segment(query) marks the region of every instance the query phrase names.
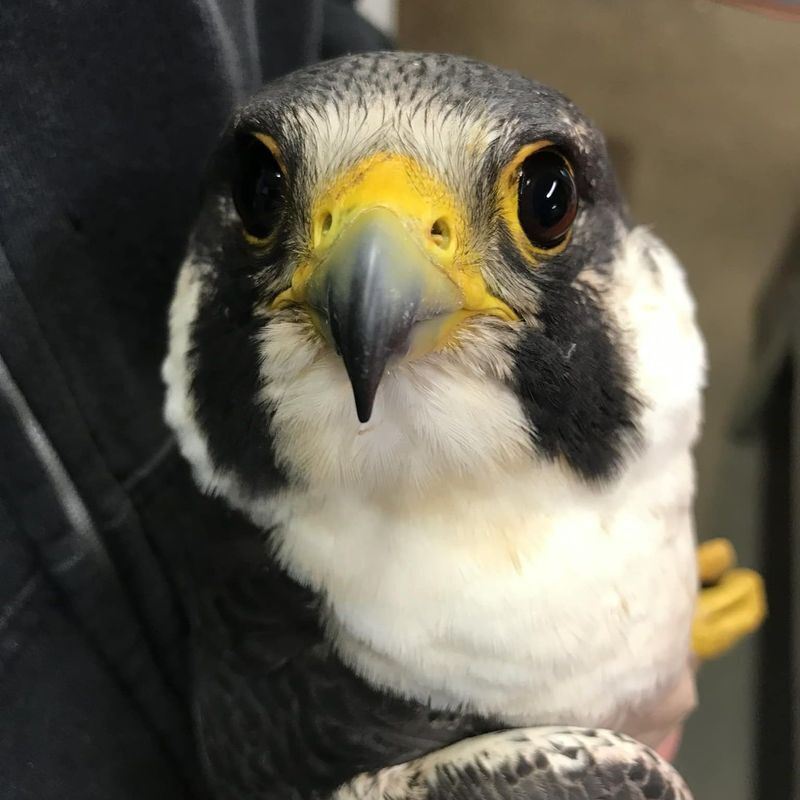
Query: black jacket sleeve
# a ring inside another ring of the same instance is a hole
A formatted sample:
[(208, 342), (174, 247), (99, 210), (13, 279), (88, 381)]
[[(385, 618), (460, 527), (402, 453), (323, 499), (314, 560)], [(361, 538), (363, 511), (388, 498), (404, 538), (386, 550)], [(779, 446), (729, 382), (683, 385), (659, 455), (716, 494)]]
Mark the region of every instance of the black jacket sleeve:
[(0, 12), (0, 341), (0, 799), (109, 800), (196, 797), (204, 793), (191, 733), (187, 625), (181, 586), (184, 549), (208, 527), (242, 525), (196, 492), (162, 421), (159, 369), (165, 346), (167, 306), (186, 237), (198, 203), (206, 159), (233, 106), (269, 78), (329, 54), (385, 46), (385, 40), (361, 22), (348, 3), (317, 0), (167, 0), (155, 3), (89, 0), (4, 0)]

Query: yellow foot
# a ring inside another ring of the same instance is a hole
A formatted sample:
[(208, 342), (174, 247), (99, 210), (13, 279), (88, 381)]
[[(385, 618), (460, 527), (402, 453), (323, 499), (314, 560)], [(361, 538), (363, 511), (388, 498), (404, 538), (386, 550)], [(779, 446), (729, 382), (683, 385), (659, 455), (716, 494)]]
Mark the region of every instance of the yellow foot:
[(723, 654), (741, 639), (759, 627), (766, 613), (766, 603), (763, 581), (760, 575), (751, 569), (735, 568), (736, 555), (731, 543), (724, 539), (714, 539), (701, 544), (698, 549), (699, 576), (703, 586), (700, 591), (692, 630), (693, 648), (696, 655), (702, 659), (714, 658)]

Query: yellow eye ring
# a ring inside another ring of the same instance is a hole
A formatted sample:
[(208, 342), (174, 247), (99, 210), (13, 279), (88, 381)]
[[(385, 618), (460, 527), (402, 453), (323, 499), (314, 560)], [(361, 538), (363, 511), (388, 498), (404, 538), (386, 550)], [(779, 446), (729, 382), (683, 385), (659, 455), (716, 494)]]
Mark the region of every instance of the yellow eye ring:
[(572, 226), (578, 210), (578, 197), (572, 165), (547, 139), (523, 146), (501, 172), (498, 186), (501, 214), (520, 251), (535, 265), (544, 259), (562, 252), (568, 245), (571, 238)]

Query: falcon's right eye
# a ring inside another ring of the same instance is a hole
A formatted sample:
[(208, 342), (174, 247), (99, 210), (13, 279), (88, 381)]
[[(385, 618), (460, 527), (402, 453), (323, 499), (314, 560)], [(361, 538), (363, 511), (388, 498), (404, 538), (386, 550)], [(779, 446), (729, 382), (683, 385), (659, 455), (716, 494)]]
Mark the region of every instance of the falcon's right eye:
[(273, 232), (279, 222), (284, 195), (284, 175), (278, 160), (279, 152), (273, 138), (260, 134), (242, 136), (237, 142), (237, 163), (232, 188), (233, 200), (247, 236), (258, 241), (266, 240)]

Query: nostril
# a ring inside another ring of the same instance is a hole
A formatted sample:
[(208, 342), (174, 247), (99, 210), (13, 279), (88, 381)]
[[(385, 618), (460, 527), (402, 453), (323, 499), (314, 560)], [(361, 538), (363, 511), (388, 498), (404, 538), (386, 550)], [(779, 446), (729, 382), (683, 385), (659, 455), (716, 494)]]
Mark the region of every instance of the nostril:
[(442, 249), (446, 249), (449, 247), (451, 235), (450, 232), (450, 226), (444, 218), (439, 218), (432, 224), (430, 231), (430, 236), (435, 245)]
[(327, 211), (315, 217), (313, 228), (313, 243), (314, 247), (318, 247), (322, 245), (328, 237), (333, 225), (333, 218), (331, 212)]

